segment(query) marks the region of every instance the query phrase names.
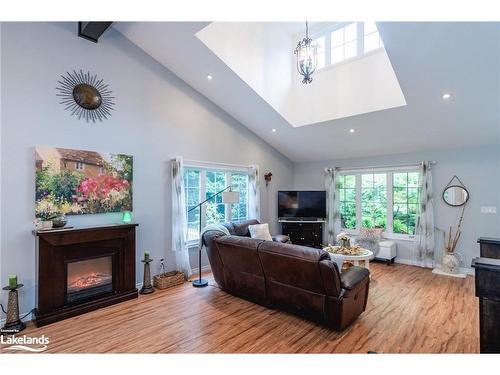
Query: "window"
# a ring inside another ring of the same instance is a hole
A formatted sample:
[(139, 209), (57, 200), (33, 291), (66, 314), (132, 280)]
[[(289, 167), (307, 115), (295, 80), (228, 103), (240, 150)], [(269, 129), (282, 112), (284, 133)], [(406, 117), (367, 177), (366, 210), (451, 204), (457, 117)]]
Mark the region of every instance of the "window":
[(418, 183), (418, 172), (405, 172), (401, 173), (393, 173), (393, 233), (410, 234), (414, 234), (419, 192)]
[[(205, 213), (205, 225), (214, 224), (226, 221), (226, 217), (225, 206), (222, 202), (222, 195), (220, 194), (215, 197), (204, 205)], [(223, 171), (206, 171), (205, 188), (205, 193), (203, 198), (206, 199), (214, 195), (219, 191), (224, 189), (226, 186), (226, 173)]]
[(313, 34), (313, 43), (316, 43), (318, 47), (318, 60), (317, 69), (321, 69), (351, 59), (362, 56), (367, 53), (384, 47), (375, 22), (352, 22), (350, 23), (337, 23), (320, 31)]
[(78, 170), (83, 171), (84, 169), (84, 163), (82, 162), (75, 162), (75, 169)]
[(353, 57), (357, 56), (357, 23), (351, 23), (351, 24), (336, 30), (331, 33), (331, 63), (334, 64)]
[(246, 173), (242, 173), (234, 172), (231, 176), (231, 182), (232, 190), (240, 192), (240, 200), (238, 204), (233, 204), (231, 208), (231, 221), (242, 221), (248, 219), (248, 176)]
[[(184, 168), (184, 181), (185, 197), (186, 211), (188, 211), (199, 203), (201, 194), (200, 181), (201, 174), (200, 170), (188, 168)], [(187, 219), (188, 231), (187, 237), (188, 241), (196, 240), (199, 236), (198, 234), (199, 228), (199, 210), (194, 210), (187, 213)]]
[(369, 228), (379, 227), (386, 229), (387, 213), (387, 193), (386, 174), (384, 173), (361, 174), (361, 210), (362, 214), (361, 219), (362, 223), (362, 227)]
[(339, 175), (340, 210), (341, 216), (342, 228), (351, 229), (356, 229), (356, 175)]
[(377, 26), (376, 28), (375, 22), (364, 22), (364, 53), (383, 47), (383, 43), (378, 31)]
[(341, 223), (343, 230), (356, 231), (362, 227), (369, 228), (379, 227), (384, 228), (386, 235), (402, 238), (414, 235), (419, 193), (419, 175), (416, 169), (406, 169), (360, 171), (351, 172), (349, 171), (341, 172), (338, 185), (339, 193), (339, 206), (341, 218)]
[(246, 171), (226, 170), (190, 166), (184, 168), (184, 187), (185, 191), (188, 233), (188, 241), (196, 241), (199, 237), (199, 228), (200, 220), (199, 209), (187, 212), (204, 200), (212, 196), (216, 193), (231, 185), (232, 191), (237, 191), (241, 194), (239, 203), (230, 205), (222, 203), (222, 195), (219, 195), (203, 205), (202, 209), (201, 226), (228, 221), (240, 221), (248, 219), (248, 177)]
[(320, 69), (325, 67), (326, 58), (325, 53), (325, 36), (323, 36), (313, 40), (313, 44), (315, 44), (318, 46), (317, 51), (317, 58), (318, 56), (317, 65), (317, 69)]

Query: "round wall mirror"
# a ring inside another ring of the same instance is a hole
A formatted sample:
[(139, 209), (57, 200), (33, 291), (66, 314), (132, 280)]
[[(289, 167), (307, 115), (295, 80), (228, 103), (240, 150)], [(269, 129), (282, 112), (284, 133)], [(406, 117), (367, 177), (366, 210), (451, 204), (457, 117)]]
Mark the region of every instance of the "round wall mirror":
[(468, 201), (469, 197), (468, 191), (463, 186), (457, 185), (448, 185), (444, 190), (442, 196), (445, 203), (451, 206), (456, 207), (464, 205)]
[(101, 94), (99, 92), (96, 88), (88, 84), (84, 83), (80, 83), (75, 86), (73, 90), (73, 97), (76, 103), (80, 106), (88, 110), (94, 110), (100, 107), (102, 100)]

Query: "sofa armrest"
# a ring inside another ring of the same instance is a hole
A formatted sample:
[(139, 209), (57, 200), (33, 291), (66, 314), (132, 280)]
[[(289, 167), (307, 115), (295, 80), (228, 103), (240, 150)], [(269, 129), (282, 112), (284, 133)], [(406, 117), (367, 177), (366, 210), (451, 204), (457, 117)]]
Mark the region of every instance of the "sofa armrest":
[(285, 235), (277, 234), (279, 235), (276, 235), (272, 236), (273, 241), (276, 242), (282, 243), (286, 243), (290, 242), (290, 240), (289, 236)]
[(358, 285), (366, 280), (369, 276), (370, 272), (365, 268), (353, 266), (341, 274), (342, 287), (347, 290), (351, 290), (355, 289)]

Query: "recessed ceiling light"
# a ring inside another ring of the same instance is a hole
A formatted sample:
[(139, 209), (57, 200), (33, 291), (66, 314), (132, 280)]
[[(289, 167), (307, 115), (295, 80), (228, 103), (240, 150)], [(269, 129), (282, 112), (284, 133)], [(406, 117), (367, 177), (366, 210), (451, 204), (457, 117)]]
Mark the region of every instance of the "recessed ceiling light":
[(447, 100), (451, 98), (452, 96), (452, 94), (450, 93), (445, 93), (442, 95), (442, 99)]
[(214, 79), (213, 78), (211, 75), (207, 75), (207, 79), (210, 80)]
[(272, 132), (276, 132), (277, 131), (274, 127), (272, 130)]
[(350, 133), (354, 133), (355, 131), (355, 129), (351, 128), (349, 131)]

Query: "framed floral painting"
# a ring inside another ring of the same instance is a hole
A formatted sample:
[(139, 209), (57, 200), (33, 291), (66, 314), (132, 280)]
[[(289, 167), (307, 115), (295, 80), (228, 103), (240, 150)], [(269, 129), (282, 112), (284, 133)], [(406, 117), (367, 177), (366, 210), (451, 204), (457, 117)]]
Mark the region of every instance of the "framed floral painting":
[(132, 211), (133, 157), (128, 155), (79, 150), (42, 146), (35, 146), (36, 194), (35, 209), (37, 218), (46, 218), (58, 214), (91, 214), (113, 212)]

